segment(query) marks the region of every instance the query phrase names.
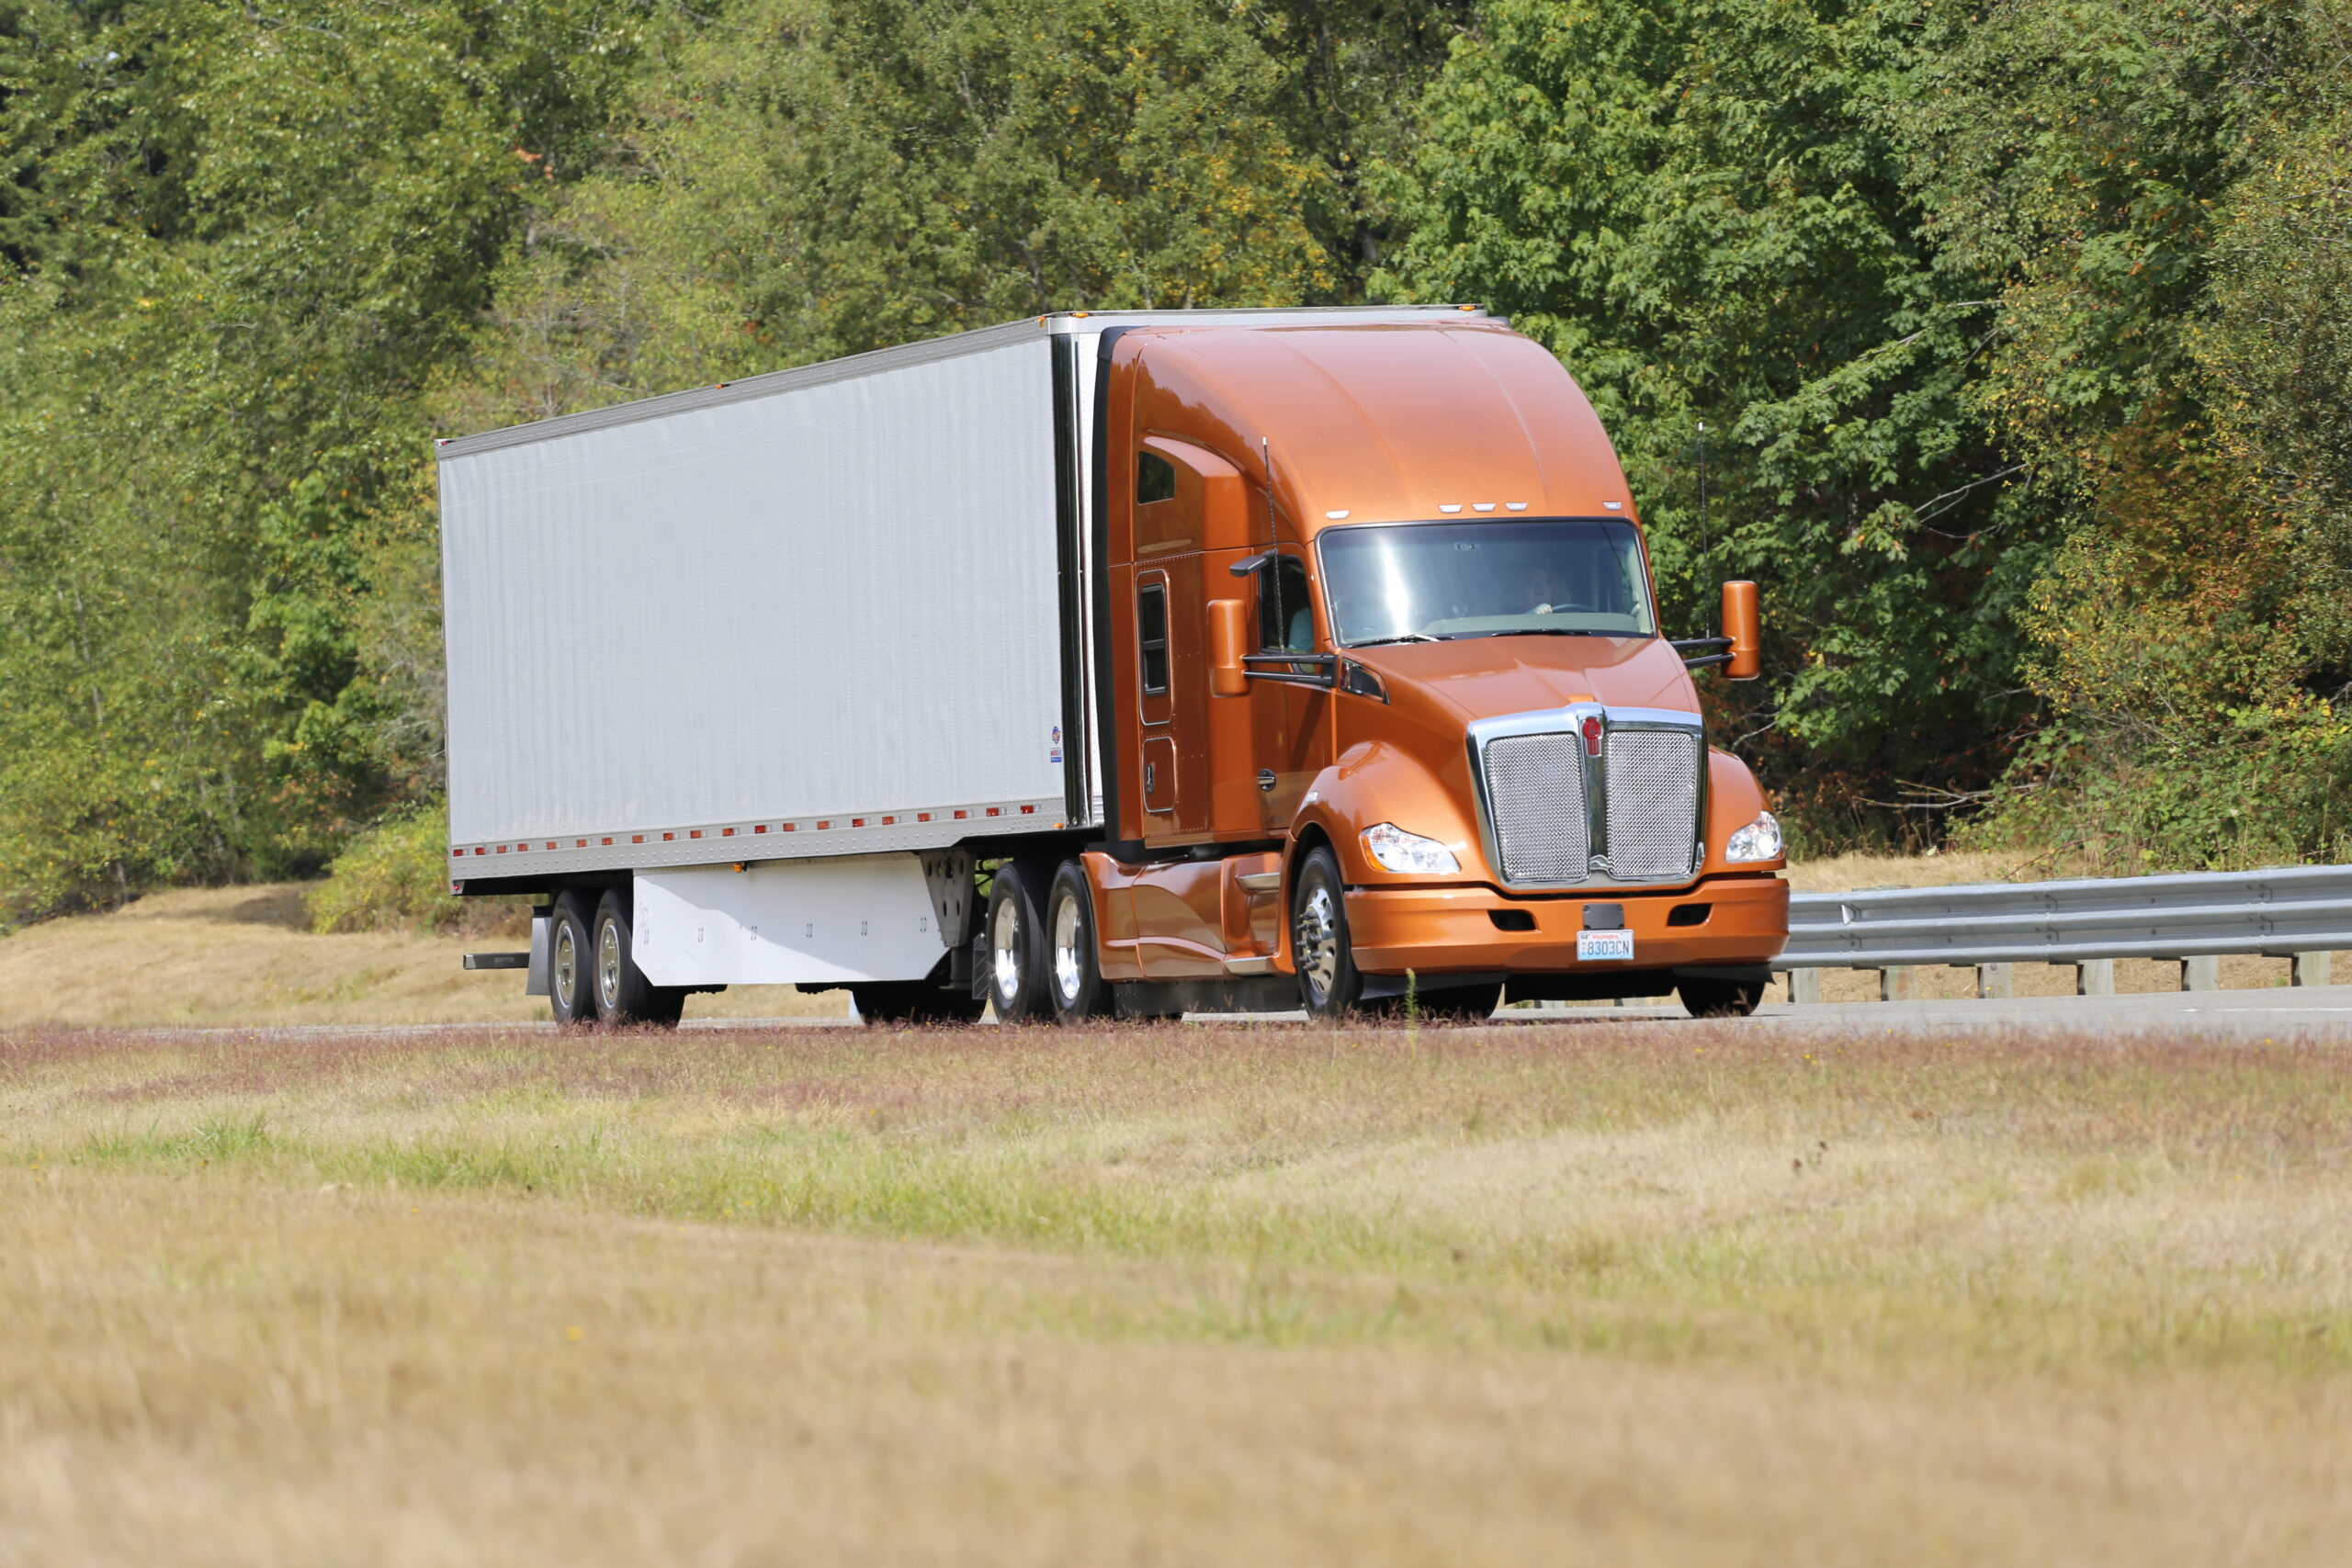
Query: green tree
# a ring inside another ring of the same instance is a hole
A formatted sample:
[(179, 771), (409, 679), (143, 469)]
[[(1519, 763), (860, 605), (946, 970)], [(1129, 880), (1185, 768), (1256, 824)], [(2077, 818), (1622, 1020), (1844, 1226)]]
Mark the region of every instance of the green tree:
[(2005, 482), (2014, 473), (1971, 402), (1973, 368), (1996, 328), (1996, 292), (1978, 268), (1954, 265), (1923, 236), (1899, 118), (1919, 60), (1943, 47), (1959, 23), (1913, 6), (1817, 0), (1695, 0), (1646, 7), (1577, 0), (1493, 0), (1428, 97), (1421, 141), (1387, 179), (1408, 233), (1382, 283), (1404, 298), (1485, 299), (1555, 351), (1593, 398), (1627, 462), (1677, 623), (1696, 632), (1715, 575), (1751, 575), (1764, 586), (1771, 675), (1758, 710), (1734, 721), (1781, 788), (1808, 795), (1816, 823), (1905, 780), (1981, 785), (2000, 765), (1999, 738), (2018, 717), (2014, 610), (2041, 556), (2042, 535)]

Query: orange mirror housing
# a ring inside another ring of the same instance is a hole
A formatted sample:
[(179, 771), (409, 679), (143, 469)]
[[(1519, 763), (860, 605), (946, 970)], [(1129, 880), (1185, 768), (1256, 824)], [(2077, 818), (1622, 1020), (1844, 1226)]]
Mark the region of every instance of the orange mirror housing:
[(1758, 586), (1753, 581), (1730, 581), (1722, 585), (1722, 634), (1731, 641), (1728, 660), (1724, 668), (1727, 679), (1740, 681), (1758, 679), (1761, 672), (1761, 647)]
[(1248, 647), (1248, 603), (1238, 599), (1213, 599), (1207, 603), (1207, 636), (1212, 694), (1218, 696), (1241, 696), (1249, 691), (1244, 656)]

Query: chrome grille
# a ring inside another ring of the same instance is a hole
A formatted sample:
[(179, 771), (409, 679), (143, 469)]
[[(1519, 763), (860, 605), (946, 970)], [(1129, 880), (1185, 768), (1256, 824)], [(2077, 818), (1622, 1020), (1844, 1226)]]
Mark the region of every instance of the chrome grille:
[(1607, 844), (1610, 876), (1619, 882), (1679, 880), (1691, 874), (1698, 825), (1700, 748), (1695, 733), (1659, 729), (1611, 729), (1605, 750)]
[(1549, 733), (1499, 738), (1483, 747), (1485, 780), (1492, 829), (1505, 881), (1518, 884), (1554, 885), (1583, 882), (1589, 874), (1590, 852), (1582, 744), (1574, 733)]

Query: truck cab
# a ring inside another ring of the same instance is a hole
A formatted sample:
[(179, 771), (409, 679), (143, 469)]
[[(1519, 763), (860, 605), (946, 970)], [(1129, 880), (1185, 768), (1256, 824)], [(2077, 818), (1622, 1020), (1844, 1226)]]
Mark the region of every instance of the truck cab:
[[(1104, 333), (1099, 347), (1100, 728), (1117, 751), (1105, 774), (1106, 841), (1081, 853), (1085, 909), (1039, 909), (1053, 1012), (1105, 1005), (1102, 986), (1133, 1012), (1209, 1006), (1246, 994), (1321, 1016), (1383, 1005), (1483, 1016), (1499, 997), (1568, 999), (1679, 992), (1696, 1013), (1752, 1010), (1786, 931), (1781, 835), (1747, 766), (1707, 744), (1688, 650), (1664, 637), (1636, 509), (1612, 446), (1588, 400), (1551, 354), (1498, 322), (1273, 327), (1150, 326)], [(1725, 639), (1702, 639), (1697, 661), (1757, 673), (1752, 587), (1732, 584)], [(989, 955), (1000, 1012), (1041, 1008), (1022, 990), (1021, 921), (1011, 919)]]

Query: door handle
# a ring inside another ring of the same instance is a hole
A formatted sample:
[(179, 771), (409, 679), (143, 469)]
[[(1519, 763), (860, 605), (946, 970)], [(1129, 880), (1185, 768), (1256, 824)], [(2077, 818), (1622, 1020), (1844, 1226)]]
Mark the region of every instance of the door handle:
[(1145, 767), (1145, 789), (1148, 795), (1157, 794), (1156, 771), (1156, 764), (1147, 763)]
[(1272, 770), (1262, 769), (1258, 773), (1258, 784), (1261, 792), (1270, 793), (1274, 789), (1277, 782), (1276, 775)]

